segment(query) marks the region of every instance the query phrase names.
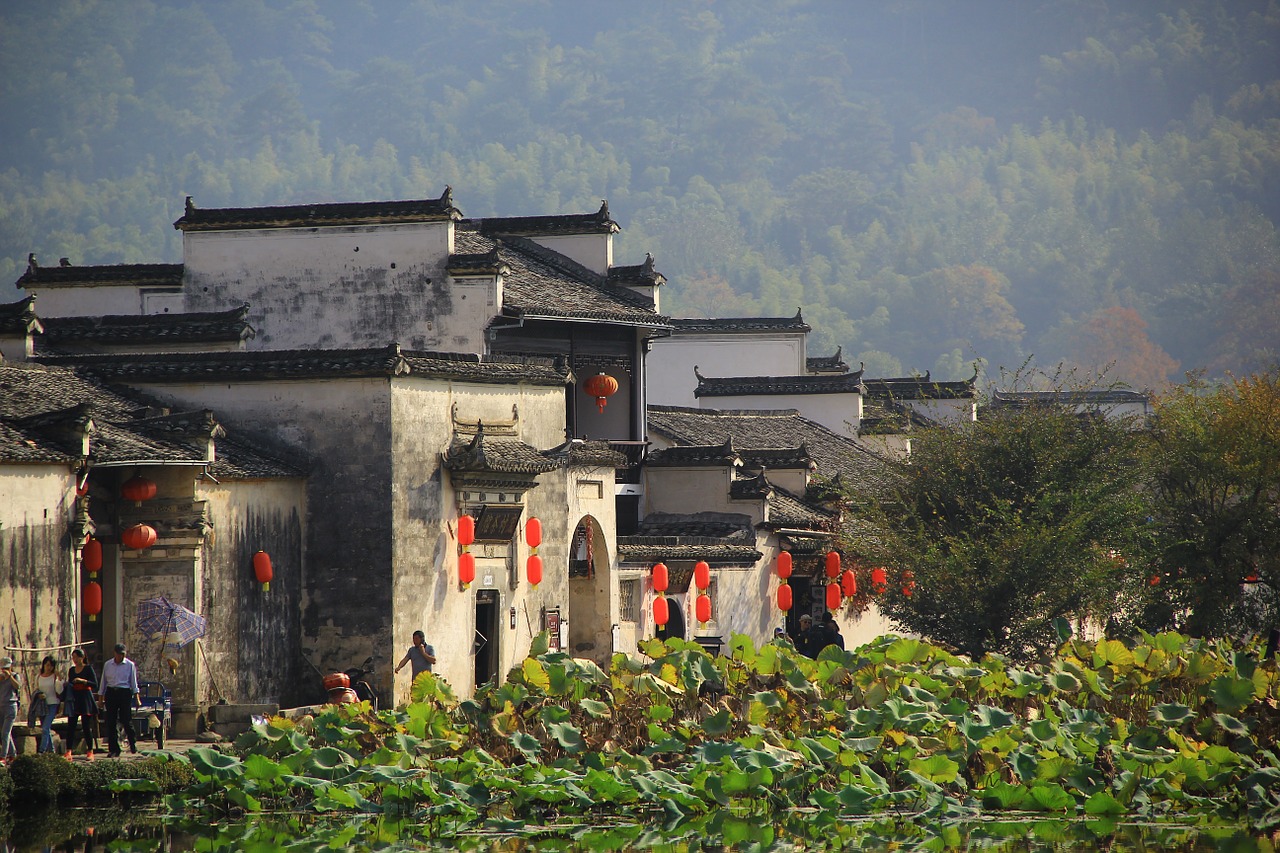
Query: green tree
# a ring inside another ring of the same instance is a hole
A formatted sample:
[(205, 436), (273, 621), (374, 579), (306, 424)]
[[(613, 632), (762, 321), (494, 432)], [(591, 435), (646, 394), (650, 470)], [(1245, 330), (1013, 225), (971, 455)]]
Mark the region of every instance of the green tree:
[(1104, 621), (1141, 560), (1145, 493), (1138, 488), (1137, 439), (1131, 423), (1080, 411), (1072, 391), (1063, 390), (1057, 404), (992, 409), (977, 421), (916, 432), (910, 460), (885, 462), (883, 482), (871, 500), (857, 500), (860, 519), (850, 532), (852, 549), (867, 561), (888, 567), (888, 587), (880, 607), (899, 626), (977, 658), (990, 651), (1022, 657), (1048, 648), (1056, 641), (1054, 618)]
[(1276, 625), (1280, 615), (1280, 374), (1275, 369), (1210, 388), (1198, 377), (1157, 400), (1152, 429), (1155, 509), (1153, 519), (1160, 535), (1162, 573), (1159, 577), (1159, 591), (1142, 615), (1147, 628), (1173, 627), (1194, 635), (1211, 636), (1257, 632)]

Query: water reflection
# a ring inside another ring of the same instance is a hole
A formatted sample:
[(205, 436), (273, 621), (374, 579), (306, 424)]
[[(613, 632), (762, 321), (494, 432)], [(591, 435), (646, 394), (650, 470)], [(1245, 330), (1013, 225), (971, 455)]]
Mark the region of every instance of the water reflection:
[(1048, 820), (1031, 815), (936, 823), (909, 816), (836, 822), (821, 814), (792, 812), (785, 815), (732, 815), (724, 813), (662, 825), (619, 822), (529, 824), (491, 820), (482, 830), (453, 825), (448, 817), (425, 820), (363, 815), (342, 819), (305, 814), (274, 814), (257, 819), (220, 822), (168, 817), (146, 811), (53, 809), (18, 816), (0, 847), (2, 853), (34, 851), (150, 851), (271, 850), (432, 851), (436, 850), (497, 851), (776, 851), (855, 848), (862, 850), (986, 850), (1012, 853), (1096, 849), (1112, 851), (1229, 851), (1233, 853), (1273, 853), (1276, 839), (1236, 826), (1124, 823), (1108, 820)]

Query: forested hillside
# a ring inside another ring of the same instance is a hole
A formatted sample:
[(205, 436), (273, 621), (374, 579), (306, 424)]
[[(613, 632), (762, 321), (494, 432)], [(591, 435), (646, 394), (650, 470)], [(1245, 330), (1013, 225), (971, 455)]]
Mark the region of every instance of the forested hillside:
[(963, 378), (976, 357), (997, 365), (1118, 362), (1113, 378), (1153, 388), (1191, 368), (1238, 372), (1274, 362), (1280, 350), (1280, 4), (1275, 0), (858, 0), (683, 0), (605, 3), (598, 0), (221, 0), (7, 0), (0, 13), (0, 280), (16, 281), (32, 251), (46, 264), (179, 261), (180, 236), (172, 227), (188, 194), (202, 207), (436, 197), (448, 183), (466, 216), (587, 212), (606, 198), (622, 227), (617, 261), (636, 264), (650, 250), (668, 280), (663, 311), (678, 316), (791, 315), (799, 305), (815, 328), (814, 355), (836, 349), (877, 376), (930, 370), (935, 378)]

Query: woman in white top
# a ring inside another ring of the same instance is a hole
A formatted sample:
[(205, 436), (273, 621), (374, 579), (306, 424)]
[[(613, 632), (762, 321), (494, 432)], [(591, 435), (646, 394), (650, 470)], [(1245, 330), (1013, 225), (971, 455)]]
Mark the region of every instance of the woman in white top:
[(46, 703), (46, 709), (41, 719), (41, 734), (37, 752), (53, 752), (52, 727), (53, 721), (58, 714), (64, 683), (57, 671), (57, 660), (48, 654), (42, 661), (40, 671), (36, 679), (36, 692), (33, 698), (43, 698)]

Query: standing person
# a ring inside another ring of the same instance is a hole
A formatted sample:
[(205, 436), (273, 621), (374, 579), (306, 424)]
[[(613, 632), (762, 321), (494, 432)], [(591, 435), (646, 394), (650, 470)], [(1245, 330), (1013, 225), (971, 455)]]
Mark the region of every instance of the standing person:
[(844, 644), (844, 640), (837, 623), (833, 615), (830, 611), (825, 611), (822, 620), (821, 633), (823, 637), (823, 648), (829, 645), (834, 645), (842, 650), (845, 648)]
[(13, 660), (9, 657), (2, 657), (0, 661), (0, 749), (5, 764), (10, 763), (17, 752), (11, 736), (12, 729), (17, 719), (19, 706), (21, 680), (13, 668)]
[(84, 730), (88, 758), (92, 759), (97, 746), (96, 730), (97, 728), (95, 694), (98, 688), (98, 678), (93, 668), (87, 661), (85, 653), (82, 649), (75, 649), (72, 653), (72, 663), (68, 673), (68, 680), (71, 685), (70, 697), (66, 711), (70, 727), (67, 743), (68, 754), (75, 744), (77, 721), (81, 722)]
[(117, 643), (114, 648), (114, 658), (105, 661), (99, 691), (99, 701), (104, 703), (105, 719), (108, 730), (109, 757), (119, 757), (121, 753), (117, 726), (123, 723), (131, 752), (136, 754), (136, 735), (132, 725), (132, 708), (137, 703), (139, 692), (136, 667), (133, 661), (126, 657), (126, 646), (122, 643)]
[(414, 679), (422, 672), (431, 672), (436, 659), (433, 646), (426, 644), (424, 633), (419, 630), (414, 632), (412, 636), (413, 644), (394, 670), (397, 674), (409, 662), (412, 666), (412, 675)]
[(813, 648), (814, 634), (812, 618), (809, 614), (799, 616), (799, 628), (793, 642), (797, 652), (808, 657), (815, 657), (817, 650)]
[(42, 660), (40, 670), (36, 680), (36, 690), (32, 701), (42, 700), (45, 708), (40, 716), (41, 731), (37, 747), (37, 753), (53, 752), (52, 725), (60, 709), (60, 698), (64, 686), (64, 682), (57, 670), (57, 661), (52, 655), (46, 655)]

